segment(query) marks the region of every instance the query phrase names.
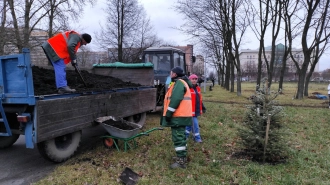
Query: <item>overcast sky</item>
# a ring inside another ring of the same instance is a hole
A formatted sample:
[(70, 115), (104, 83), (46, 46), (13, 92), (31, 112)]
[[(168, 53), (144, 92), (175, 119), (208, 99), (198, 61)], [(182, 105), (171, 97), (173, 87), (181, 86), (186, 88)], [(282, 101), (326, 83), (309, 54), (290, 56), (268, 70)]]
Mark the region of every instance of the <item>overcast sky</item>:
[[(185, 45), (189, 44), (186, 36), (181, 33), (172, 27), (178, 27), (183, 24), (183, 19), (171, 8), (177, 0), (138, 0), (144, 7), (146, 11), (147, 15), (150, 19), (153, 26), (159, 38), (160, 38), (166, 41), (171, 41), (171, 43), (175, 43), (178, 45)], [(100, 27), (100, 23), (105, 22), (106, 13), (102, 10), (104, 9), (106, 0), (98, 0), (96, 5), (93, 7), (89, 7), (84, 11), (84, 15), (80, 24), (82, 29), (81, 32), (85, 32), (89, 33), (93, 36), (95, 31), (99, 31)]]
[[(158, 37), (166, 41), (177, 44), (177, 45), (184, 46), (191, 43), (186, 35), (172, 28), (175, 27), (180, 27), (184, 22), (182, 16), (173, 10), (173, 6), (177, 0), (138, 0), (144, 7), (146, 11), (148, 17), (149, 17)], [(99, 25), (105, 22), (106, 13), (102, 10), (104, 9), (106, 0), (97, 0), (97, 4), (93, 7), (87, 7), (84, 12), (84, 14), (79, 24), (79, 31), (89, 33), (93, 36), (95, 32), (99, 31), (100, 27)], [(254, 39), (254, 34), (251, 33), (249, 37), (245, 41), (245, 45), (242, 46), (241, 49), (257, 49), (258, 44), (258, 40)], [(329, 55), (325, 55), (321, 57), (320, 64), (320, 70), (330, 68), (330, 59)], [(93, 45), (93, 39), (91, 45), (94, 49), (96, 45)], [(267, 46), (271, 43), (266, 43)]]

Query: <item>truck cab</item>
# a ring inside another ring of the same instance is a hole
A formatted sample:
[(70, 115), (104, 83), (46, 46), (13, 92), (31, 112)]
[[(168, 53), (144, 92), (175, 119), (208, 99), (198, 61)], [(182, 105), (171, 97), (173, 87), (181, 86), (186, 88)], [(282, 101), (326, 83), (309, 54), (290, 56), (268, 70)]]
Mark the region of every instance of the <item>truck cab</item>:
[(171, 69), (177, 66), (180, 66), (184, 71), (184, 73), (188, 75), (187, 73), (187, 69), (185, 61), (185, 52), (180, 49), (173, 47), (151, 47), (146, 49), (143, 53), (142, 58), (142, 62), (149, 62), (153, 63), (154, 77), (154, 84), (157, 89), (157, 96), (156, 107), (163, 106), (163, 101), (165, 96), (166, 90), (168, 86), (171, 81), (170, 77), (170, 73)]

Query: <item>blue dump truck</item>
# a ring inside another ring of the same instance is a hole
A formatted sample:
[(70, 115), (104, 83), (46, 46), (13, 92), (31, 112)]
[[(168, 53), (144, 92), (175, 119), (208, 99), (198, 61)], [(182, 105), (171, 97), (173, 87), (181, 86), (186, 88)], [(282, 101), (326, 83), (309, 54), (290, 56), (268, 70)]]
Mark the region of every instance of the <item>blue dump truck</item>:
[(133, 88), (105, 89), (101, 91), (85, 93), (59, 94), (35, 95), (34, 90), (33, 73), (30, 58), (30, 53), (28, 49), (23, 49), (23, 53), (5, 56), (0, 56), (0, 92), (1, 96), (0, 111), (0, 149), (10, 147), (16, 142), (20, 135), (25, 135), (26, 148), (33, 148), (36, 146), (43, 157), (54, 162), (62, 162), (70, 158), (75, 152), (79, 146), (83, 129), (97, 125), (95, 121), (98, 117), (107, 116), (123, 117), (130, 121), (140, 124), (144, 124), (147, 111), (154, 110), (156, 103), (156, 90), (153, 85), (153, 68), (121, 68), (112, 68), (101, 66), (95, 66), (94, 72), (107, 75), (114, 73), (122, 74), (126, 78), (133, 76), (139, 80), (139, 86)]

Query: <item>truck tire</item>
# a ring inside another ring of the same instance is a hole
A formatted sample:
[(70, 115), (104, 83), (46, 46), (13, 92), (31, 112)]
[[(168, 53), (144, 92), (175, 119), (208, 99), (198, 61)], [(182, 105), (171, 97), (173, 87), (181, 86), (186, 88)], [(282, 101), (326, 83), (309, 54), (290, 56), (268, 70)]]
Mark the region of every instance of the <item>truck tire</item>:
[(40, 153), (44, 158), (53, 162), (58, 163), (65, 161), (72, 157), (77, 150), (80, 144), (82, 132), (80, 131), (76, 131), (78, 132), (71, 133), (61, 136), (45, 141), (38, 143), (37, 142), (38, 149)]
[[(0, 136), (0, 149), (5, 148), (11, 147), (18, 139), (20, 135), (21, 134), (12, 134), (12, 136)], [(19, 129), (19, 127), (20, 123), (17, 121), (17, 117), (16, 113), (6, 113), (6, 115), (7, 119), (10, 124), (10, 128), (13, 129)], [(2, 123), (0, 123), (0, 132), (2, 133), (6, 133), (6, 129), (4, 124)], [(1, 116), (0, 116), (1, 119), (3, 117)]]
[(143, 126), (145, 124), (146, 118), (146, 112), (142, 113), (141, 113), (133, 115), (128, 117), (127, 121), (129, 121), (137, 124)]
[(12, 136), (0, 136), (0, 149), (7, 148), (13, 145), (18, 139), (20, 135), (18, 134), (12, 134)]

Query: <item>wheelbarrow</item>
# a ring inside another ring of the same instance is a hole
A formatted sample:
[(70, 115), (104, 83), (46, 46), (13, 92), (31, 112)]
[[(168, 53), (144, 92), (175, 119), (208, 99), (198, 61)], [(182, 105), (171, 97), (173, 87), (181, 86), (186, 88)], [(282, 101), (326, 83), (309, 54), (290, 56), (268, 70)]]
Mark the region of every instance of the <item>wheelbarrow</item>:
[[(144, 132), (140, 131), (142, 127), (143, 126), (124, 120), (124, 119), (111, 116), (107, 116), (105, 117), (101, 117), (96, 119), (96, 122), (100, 123), (106, 130), (108, 134), (100, 137), (103, 139), (103, 143), (106, 148), (112, 148), (115, 146), (118, 151), (120, 151), (118, 144), (119, 139), (120, 140), (124, 142), (124, 149), (125, 153), (129, 148), (136, 148), (137, 146), (135, 139), (141, 136), (149, 136), (149, 133), (156, 130), (164, 130), (162, 129), (164, 128), (160, 127), (153, 128)], [(132, 142), (133, 140), (133, 147), (129, 144), (131, 140)]]

